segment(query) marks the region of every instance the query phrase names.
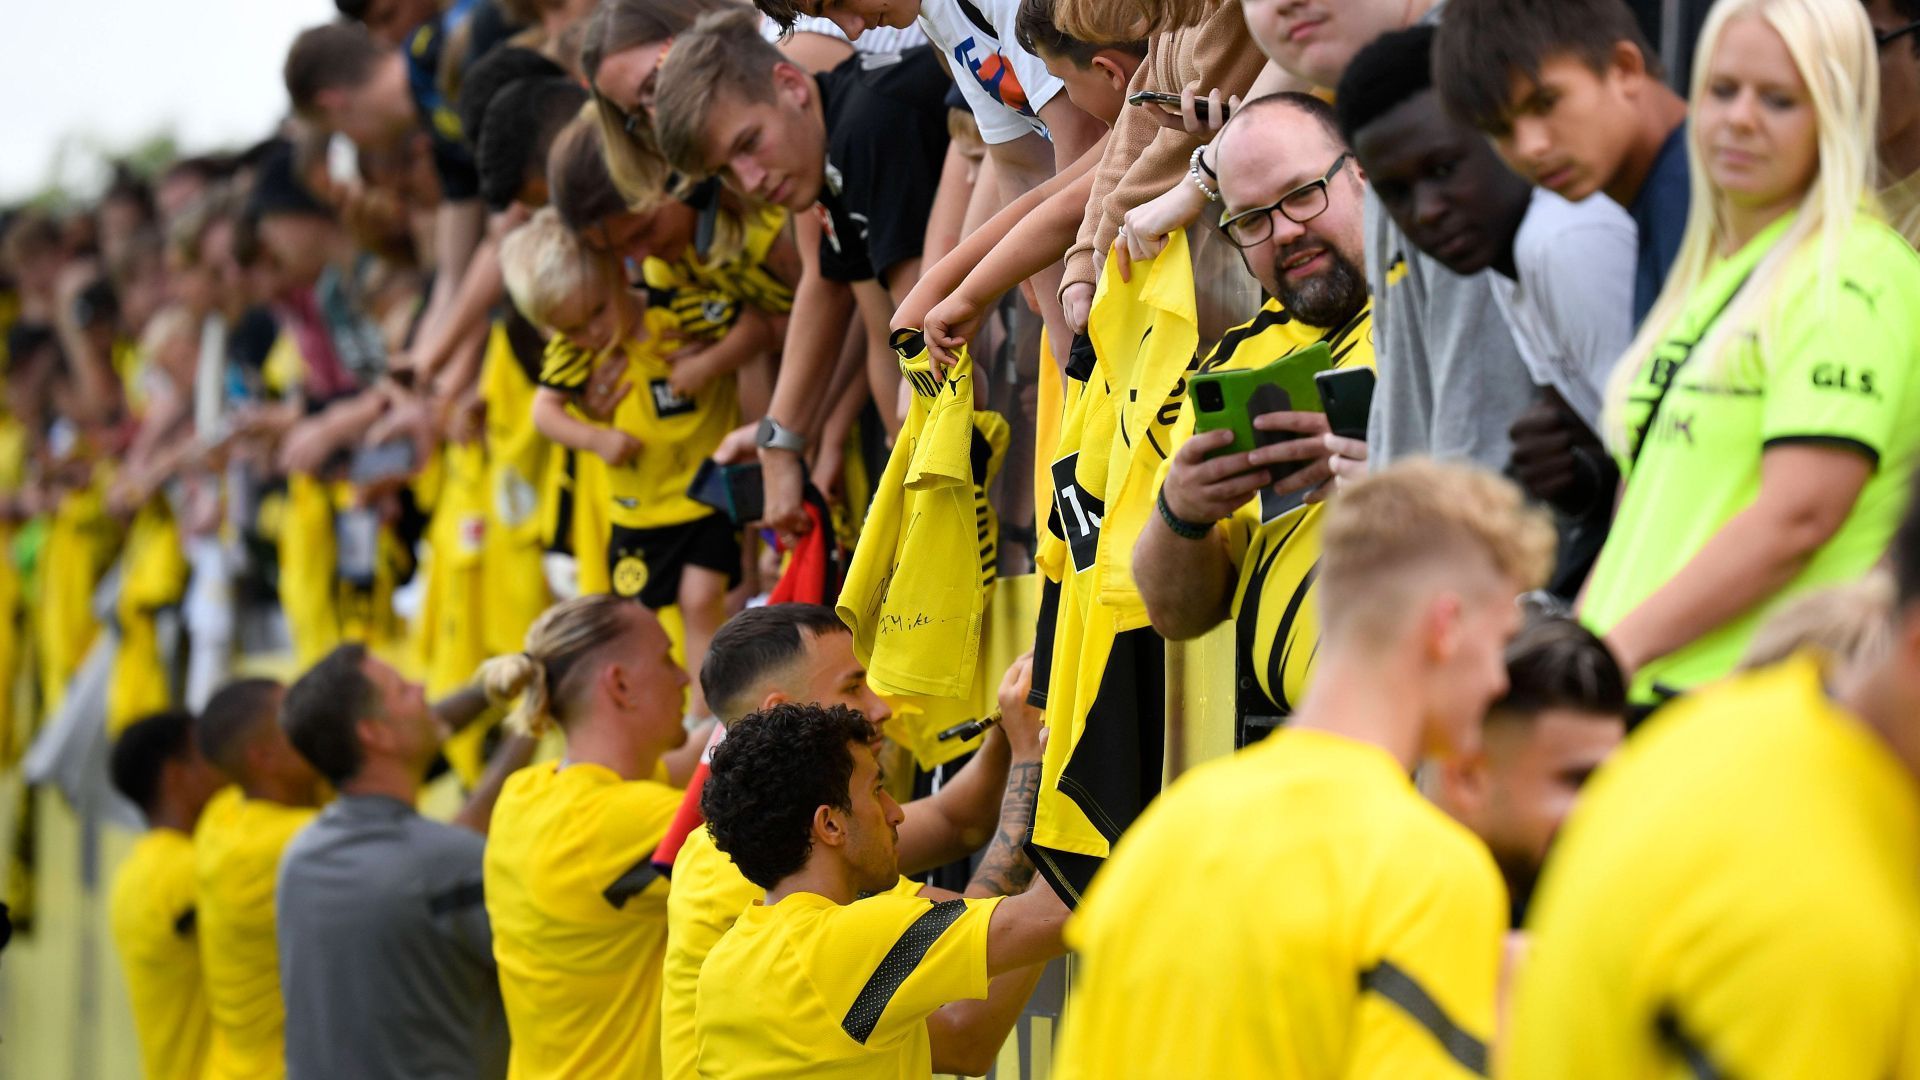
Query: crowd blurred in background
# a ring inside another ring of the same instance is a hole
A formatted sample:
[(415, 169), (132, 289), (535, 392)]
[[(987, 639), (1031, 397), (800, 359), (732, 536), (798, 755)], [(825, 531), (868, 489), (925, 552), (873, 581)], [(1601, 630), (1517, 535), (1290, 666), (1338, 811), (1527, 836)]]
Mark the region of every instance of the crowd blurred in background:
[[(148, 1076), (840, 1076), (1044, 1071), (1061, 992), (1041, 975), (1070, 946), (1076, 957), (1055, 1067), (1068, 1076), (1613, 1075), (1920, 1076), (1919, 529), (1907, 517), (1920, 420), (1920, 4), (1913, 0), (1718, 0), (1682, 73), (1649, 45), (1647, 5), (1594, 0), (337, 0), (340, 16), (288, 43), (285, 121), (253, 146), (115, 174), (97, 201), (0, 216), (0, 761), (93, 819), (144, 832), (116, 872), (111, 924)], [(43, 898), (29, 794), (13, 795), (6, 904), (26, 932)]]

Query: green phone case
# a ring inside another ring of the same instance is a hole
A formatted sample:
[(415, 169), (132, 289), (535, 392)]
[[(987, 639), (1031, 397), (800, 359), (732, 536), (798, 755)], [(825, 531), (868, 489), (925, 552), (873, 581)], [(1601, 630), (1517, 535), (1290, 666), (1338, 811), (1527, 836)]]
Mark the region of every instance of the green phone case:
[(1211, 456), (1242, 452), (1298, 436), (1280, 432), (1255, 431), (1252, 417), (1275, 411), (1323, 411), (1315, 376), (1334, 367), (1331, 349), (1325, 342), (1317, 342), (1258, 368), (1197, 374), (1190, 378), (1187, 393), (1195, 412), (1195, 434), (1224, 429), (1234, 431), (1234, 443)]

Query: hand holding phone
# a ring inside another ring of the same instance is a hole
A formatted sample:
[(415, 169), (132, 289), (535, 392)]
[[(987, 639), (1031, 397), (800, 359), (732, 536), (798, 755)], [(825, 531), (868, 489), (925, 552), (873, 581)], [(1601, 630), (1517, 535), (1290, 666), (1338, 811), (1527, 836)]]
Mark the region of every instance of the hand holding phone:
[[(1127, 104), (1137, 106), (1156, 105), (1162, 107), (1176, 118), (1180, 118), (1183, 107), (1182, 95), (1155, 91), (1139, 91), (1127, 96)], [(1212, 107), (1208, 98), (1197, 96), (1194, 101), (1194, 116), (1203, 127), (1214, 128), (1225, 124), (1231, 114), (1231, 106), (1225, 102), (1220, 104), (1218, 125), (1212, 119)], [(1184, 124), (1170, 124), (1169, 126), (1184, 128)]]

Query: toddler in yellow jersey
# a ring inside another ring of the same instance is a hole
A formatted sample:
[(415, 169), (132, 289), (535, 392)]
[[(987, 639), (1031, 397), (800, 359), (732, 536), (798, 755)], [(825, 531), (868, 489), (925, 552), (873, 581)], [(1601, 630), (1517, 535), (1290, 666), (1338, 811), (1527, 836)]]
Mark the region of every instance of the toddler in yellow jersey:
[[(696, 671), (724, 615), (725, 595), (741, 577), (740, 535), (729, 520), (686, 494), (698, 467), (738, 422), (738, 405), (732, 374), (690, 376), (676, 368), (677, 350), (692, 336), (725, 332), (724, 314), (710, 305), (674, 301), (655, 305), (624, 286), (617, 262), (582, 245), (552, 211), (543, 211), (507, 238), (501, 252), (503, 278), (521, 313), (551, 335), (531, 410), (535, 426), (547, 437), (599, 460), (582, 459), (583, 469), (604, 463), (611, 524), (607, 558), (610, 589), (654, 609), (677, 604), (685, 627), (685, 660)], [(621, 365), (624, 383), (605, 423), (586, 419), (574, 406), (593, 373), (604, 365)], [(696, 686), (691, 705), (696, 716), (707, 712)]]

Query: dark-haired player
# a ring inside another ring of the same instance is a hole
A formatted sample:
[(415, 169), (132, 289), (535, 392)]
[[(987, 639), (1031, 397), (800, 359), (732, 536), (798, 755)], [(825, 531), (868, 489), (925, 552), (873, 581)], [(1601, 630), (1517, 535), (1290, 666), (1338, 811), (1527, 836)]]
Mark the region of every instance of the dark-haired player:
[[(887, 705), (868, 688), (865, 668), (854, 654), (852, 634), (830, 607), (793, 603), (751, 608), (731, 618), (713, 638), (699, 677), (708, 701), (724, 724), (784, 702), (842, 706), (860, 711), (881, 735), (892, 717)], [(763, 894), (715, 844), (709, 831), (698, 827), (687, 838), (673, 865), (662, 998), (663, 1064), (670, 1080), (696, 1076), (695, 1001), (699, 974), (709, 952), (745, 908)], [(927, 797), (905, 804), (897, 848), (903, 873), (918, 873), (968, 856), (993, 834), (1009, 772), (1032, 767), (1039, 761), (1038, 712), (1025, 704), (1025, 682), (1017, 670), (1008, 681), (1017, 691), (1002, 694), (1003, 721), (959, 772)], [(967, 1024), (964, 1016), (943, 1031), (935, 1046), (940, 1066), (968, 1073), (980, 1071), (964, 1066), (997, 1049), (1006, 1029)]]
[(129, 725), (114, 742), (109, 769), (114, 787), (140, 808), (149, 829), (135, 842), (114, 883), (110, 903), (110, 921), (115, 947), (126, 977), (144, 1073), (155, 1080), (196, 1080), (203, 1075), (214, 1038), (200, 966), (193, 833), (204, 807), (225, 781), (195, 747), (192, 715), (176, 711), (148, 716)]
[(845, 707), (780, 704), (741, 719), (716, 751), (701, 803), (716, 844), (766, 896), (746, 909), (706, 959), (699, 981), (697, 1013), (698, 1071), (704, 1077), (931, 1077), (936, 1057), (934, 1014), (951, 1002), (989, 997), (989, 980), (1004, 973), (1019, 981), (1018, 993), (1003, 995), (1004, 1023), (1010, 1028), (1042, 962), (1059, 954), (1066, 909), (1045, 882), (1035, 882), (1019, 847), (1027, 832), (1039, 766), (1027, 766), (1009, 786), (998, 832), (976, 871), (967, 899), (928, 889), (915, 894), (900, 879), (897, 840), (902, 808), (885, 792), (870, 722)]

